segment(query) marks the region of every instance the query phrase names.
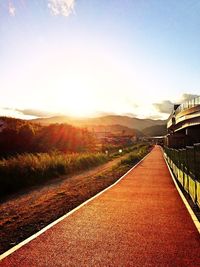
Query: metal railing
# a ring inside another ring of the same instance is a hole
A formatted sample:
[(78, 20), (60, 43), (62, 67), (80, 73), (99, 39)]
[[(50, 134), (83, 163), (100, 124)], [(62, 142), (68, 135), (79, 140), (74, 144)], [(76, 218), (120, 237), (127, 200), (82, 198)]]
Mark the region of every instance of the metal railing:
[(199, 209), (200, 207), (200, 144), (195, 144), (192, 146), (187, 146), (186, 148), (182, 149), (171, 149), (173, 148), (164, 147), (164, 153), (165, 151), (167, 161), (175, 176), (179, 183), (190, 196), (194, 203), (198, 205)]
[(195, 107), (199, 105), (200, 105), (200, 96), (199, 96), (195, 98), (194, 98), (183, 103), (176, 109), (175, 114), (176, 115), (182, 111), (190, 108)]
[(197, 97), (192, 99), (185, 102), (181, 104), (174, 110), (172, 112), (169, 117), (167, 121), (167, 128), (170, 128), (171, 126), (176, 124), (178, 115), (179, 113), (188, 109), (193, 108), (199, 106), (200, 106), (200, 96)]

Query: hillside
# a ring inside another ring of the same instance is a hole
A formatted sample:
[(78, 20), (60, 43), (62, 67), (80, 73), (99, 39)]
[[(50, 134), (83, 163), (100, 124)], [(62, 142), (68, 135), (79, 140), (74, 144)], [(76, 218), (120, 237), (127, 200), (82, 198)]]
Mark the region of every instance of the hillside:
[(105, 116), (94, 118), (80, 119), (72, 118), (64, 116), (59, 116), (48, 118), (44, 118), (32, 120), (34, 122), (41, 123), (41, 124), (62, 123), (68, 123), (77, 126), (86, 127), (102, 125), (107, 125), (105, 126), (112, 125), (119, 125), (127, 127), (132, 129), (136, 129), (140, 131), (141, 131), (146, 128), (149, 127), (157, 125), (161, 125), (165, 124), (166, 121), (162, 120), (142, 119), (134, 118), (126, 116), (112, 115), (108, 115), (110, 116)]
[(140, 131), (136, 129), (132, 129), (125, 126), (119, 125), (90, 125), (92, 126), (88, 126), (87, 129), (92, 132), (111, 132), (112, 134), (121, 135), (119, 134), (126, 135), (139, 136), (143, 136), (143, 133)]
[(66, 116), (53, 116), (55, 117), (41, 118), (30, 120), (34, 123), (38, 123), (44, 125), (54, 124), (56, 123), (61, 124), (63, 123), (72, 124), (73, 121), (75, 121), (71, 118)]
[(31, 125), (35, 128), (40, 127), (40, 126), (32, 122), (33, 121), (19, 119), (10, 117), (6, 117), (0, 116), (0, 133), (3, 129), (7, 128), (15, 130), (16, 129), (24, 125)]
[(153, 125), (155, 126), (148, 127), (143, 130), (143, 134), (147, 136), (162, 136), (166, 135), (167, 132), (166, 125)]

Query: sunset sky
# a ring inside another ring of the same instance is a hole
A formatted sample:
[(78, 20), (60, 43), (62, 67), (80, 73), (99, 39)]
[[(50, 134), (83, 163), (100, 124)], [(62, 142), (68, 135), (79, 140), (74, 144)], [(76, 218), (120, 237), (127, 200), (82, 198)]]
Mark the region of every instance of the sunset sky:
[(180, 1), (168, 0), (143, 0), (137, 1), (131, 0), (12, 0), (0, 0), (0, 115), (7, 115), (30, 119), (34, 116), (51, 116), (55, 114), (63, 114), (75, 116), (96, 116), (102, 114), (124, 114), (141, 118), (167, 118), (172, 104), (200, 94), (200, 0), (184, 0)]

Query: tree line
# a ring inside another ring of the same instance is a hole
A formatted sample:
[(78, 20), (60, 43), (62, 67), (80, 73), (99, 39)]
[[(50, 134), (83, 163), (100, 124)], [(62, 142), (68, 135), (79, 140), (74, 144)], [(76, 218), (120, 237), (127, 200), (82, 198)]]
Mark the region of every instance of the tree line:
[(0, 133), (0, 156), (3, 157), (17, 154), (22, 153), (36, 153), (56, 151), (67, 152), (76, 152), (93, 151), (95, 150), (96, 142), (95, 138), (91, 132), (84, 128), (79, 128), (66, 124), (53, 124), (46, 126), (36, 124), (21, 120), (14, 120), (13, 118), (12, 123), (7, 122), (6, 128), (5, 126)]

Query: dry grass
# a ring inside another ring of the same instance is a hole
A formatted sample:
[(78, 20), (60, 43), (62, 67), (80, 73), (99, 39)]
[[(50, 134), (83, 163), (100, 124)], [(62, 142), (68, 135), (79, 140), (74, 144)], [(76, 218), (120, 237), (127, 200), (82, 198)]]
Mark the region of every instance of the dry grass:
[(80, 154), (48, 153), (39, 153), (37, 154), (25, 154), (10, 158), (6, 159), (0, 161), (0, 196), (15, 192), (22, 188), (30, 187), (30, 186), (43, 183), (45, 181), (58, 176), (72, 174), (78, 171), (88, 169), (95, 166), (102, 164), (108, 161), (109, 159), (105, 154), (101, 153), (84, 153)]

